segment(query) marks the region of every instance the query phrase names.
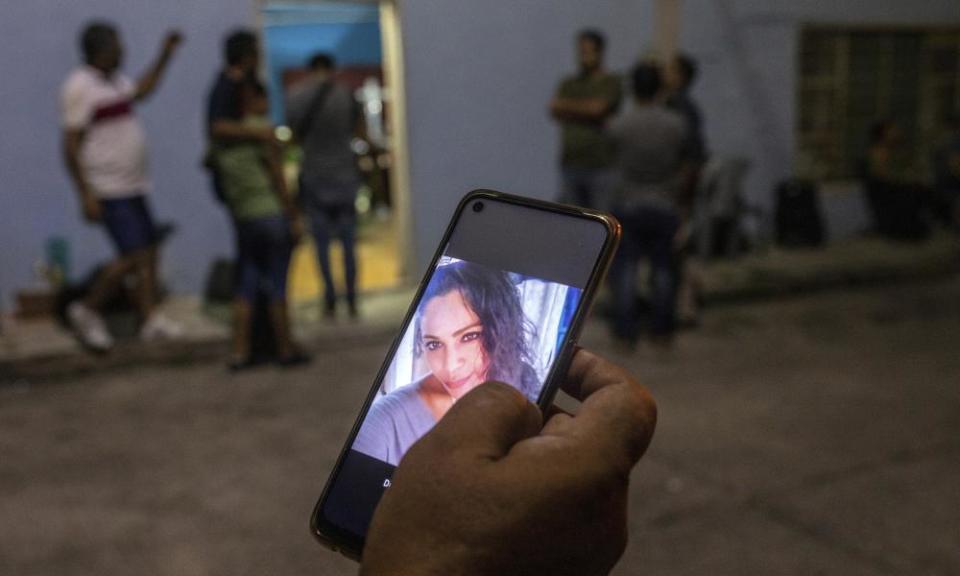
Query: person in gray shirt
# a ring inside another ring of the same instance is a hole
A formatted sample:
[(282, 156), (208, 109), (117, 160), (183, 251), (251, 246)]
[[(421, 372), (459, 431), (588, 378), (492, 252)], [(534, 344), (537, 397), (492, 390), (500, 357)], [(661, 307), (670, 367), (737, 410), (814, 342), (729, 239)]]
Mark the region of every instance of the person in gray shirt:
[(357, 268), (355, 251), (356, 235), (356, 219), (355, 204), (360, 178), (351, 144), (353, 139), (364, 135), (361, 109), (349, 89), (334, 79), (335, 62), (332, 56), (320, 53), (310, 59), (310, 76), (294, 87), (286, 102), (287, 121), (304, 150), (301, 168), (299, 198), (311, 223), (311, 230), (315, 241), (318, 260), (325, 287), (325, 312), (328, 317), (334, 315), (337, 302), (337, 291), (332, 278), (329, 249), (331, 239), (339, 239), (343, 248), (346, 299), (350, 316), (357, 316), (356, 289)]
[(637, 339), (639, 331), (639, 316), (636, 304), (636, 282), (638, 263), (642, 257), (649, 258), (651, 265), (651, 331), (654, 342), (668, 345), (673, 334), (675, 322), (676, 293), (678, 281), (677, 258), (674, 242), (680, 228), (681, 212), (686, 202), (682, 195), (685, 172), (688, 168), (686, 145), (688, 130), (683, 117), (663, 106), (660, 99), (662, 83), (660, 70), (655, 65), (643, 63), (636, 66), (632, 73), (634, 106), (607, 125), (607, 134), (616, 148), (618, 179), (613, 211), (623, 225), (623, 239), (611, 272), (615, 308), (611, 324), (613, 336), (631, 345)]
[(353, 446), (354, 450), (396, 466), (411, 445), (430, 430), (460, 398), (489, 379), (504, 382), (518, 389), (531, 401), (537, 400), (542, 384), (532, 367), (533, 359), (530, 342), (534, 335), (534, 328), (524, 315), (518, 290), (507, 273), (469, 262), (462, 261), (438, 267), (423, 296), (414, 321), (414, 352), (417, 357), (424, 357), (431, 372), (421, 379), (377, 399), (367, 414)]

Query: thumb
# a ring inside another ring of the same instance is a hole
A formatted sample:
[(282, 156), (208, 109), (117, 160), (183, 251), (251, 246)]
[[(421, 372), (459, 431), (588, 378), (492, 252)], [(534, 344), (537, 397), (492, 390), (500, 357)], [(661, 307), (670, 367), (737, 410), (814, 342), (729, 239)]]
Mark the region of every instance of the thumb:
[(457, 402), (424, 439), (445, 444), (449, 449), (467, 453), (467, 455), (490, 460), (498, 460), (507, 455), (514, 444), (539, 433), (542, 425), (542, 416), (538, 408), (527, 400), (518, 390), (506, 384), (498, 382), (487, 382), (474, 389)]

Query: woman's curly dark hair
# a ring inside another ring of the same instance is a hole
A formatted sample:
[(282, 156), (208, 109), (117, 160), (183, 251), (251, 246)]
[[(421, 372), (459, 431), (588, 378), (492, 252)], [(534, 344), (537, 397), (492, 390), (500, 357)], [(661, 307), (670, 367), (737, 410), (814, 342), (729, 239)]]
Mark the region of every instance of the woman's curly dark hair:
[(532, 367), (533, 357), (528, 341), (535, 335), (535, 328), (523, 313), (519, 292), (507, 273), (470, 262), (461, 261), (437, 268), (422, 297), (415, 323), (415, 339), (414, 348), (417, 358), (423, 353), (421, 323), (423, 311), (430, 300), (454, 291), (460, 292), (483, 326), (482, 343), (489, 362), (487, 379), (500, 381), (516, 387), (529, 398), (534, 399), (539, 392), (539, 381)]

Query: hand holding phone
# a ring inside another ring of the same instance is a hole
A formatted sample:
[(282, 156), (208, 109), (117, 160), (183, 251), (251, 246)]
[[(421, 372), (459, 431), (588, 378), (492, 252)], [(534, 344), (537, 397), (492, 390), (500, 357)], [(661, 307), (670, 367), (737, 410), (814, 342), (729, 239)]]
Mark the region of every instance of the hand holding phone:
[(312, 531), (322, 543), (356, 558), (361, 553), (373, 513), (382, 495), (391, 488), (393, 472), (409, 450), (474, 390), (493, 380), (511, 386), (518, 397), (544, 408), (549, 406), (569, 363), (579, 330), (613, 256), (620, 234), (620, 226), (610, 215), (483, 190), (470, 193), (461, 201), (376, 380), (311, 518)]
[(623, 552), (627, 537), (626, 506), (630, 470), (648, 446), (656, 424), (656, 406), (646, 390), (625, 371), (582, 349), (575, 356), (562, 388), (583, 402), (577, 415), (556, 414), (541, 428), (541, 412), (512, 387), (494, 383), (483, 385), (464, 397), (432, 431), (407, 453), (377, 511), (368, 536), (361, 576), (394, 575), (402, 566), (404, 574), (523, 574), (578, 575), (607, 574)]

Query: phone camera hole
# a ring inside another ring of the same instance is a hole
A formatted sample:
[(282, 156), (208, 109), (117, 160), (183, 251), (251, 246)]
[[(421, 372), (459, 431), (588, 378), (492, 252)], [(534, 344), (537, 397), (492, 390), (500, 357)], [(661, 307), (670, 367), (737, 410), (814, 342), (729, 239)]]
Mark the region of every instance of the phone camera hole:
[(478, 213), (484, 210), (484, 206), (483, 202), (478, 201), (473, 204), (472, 208), (475, 213)]

